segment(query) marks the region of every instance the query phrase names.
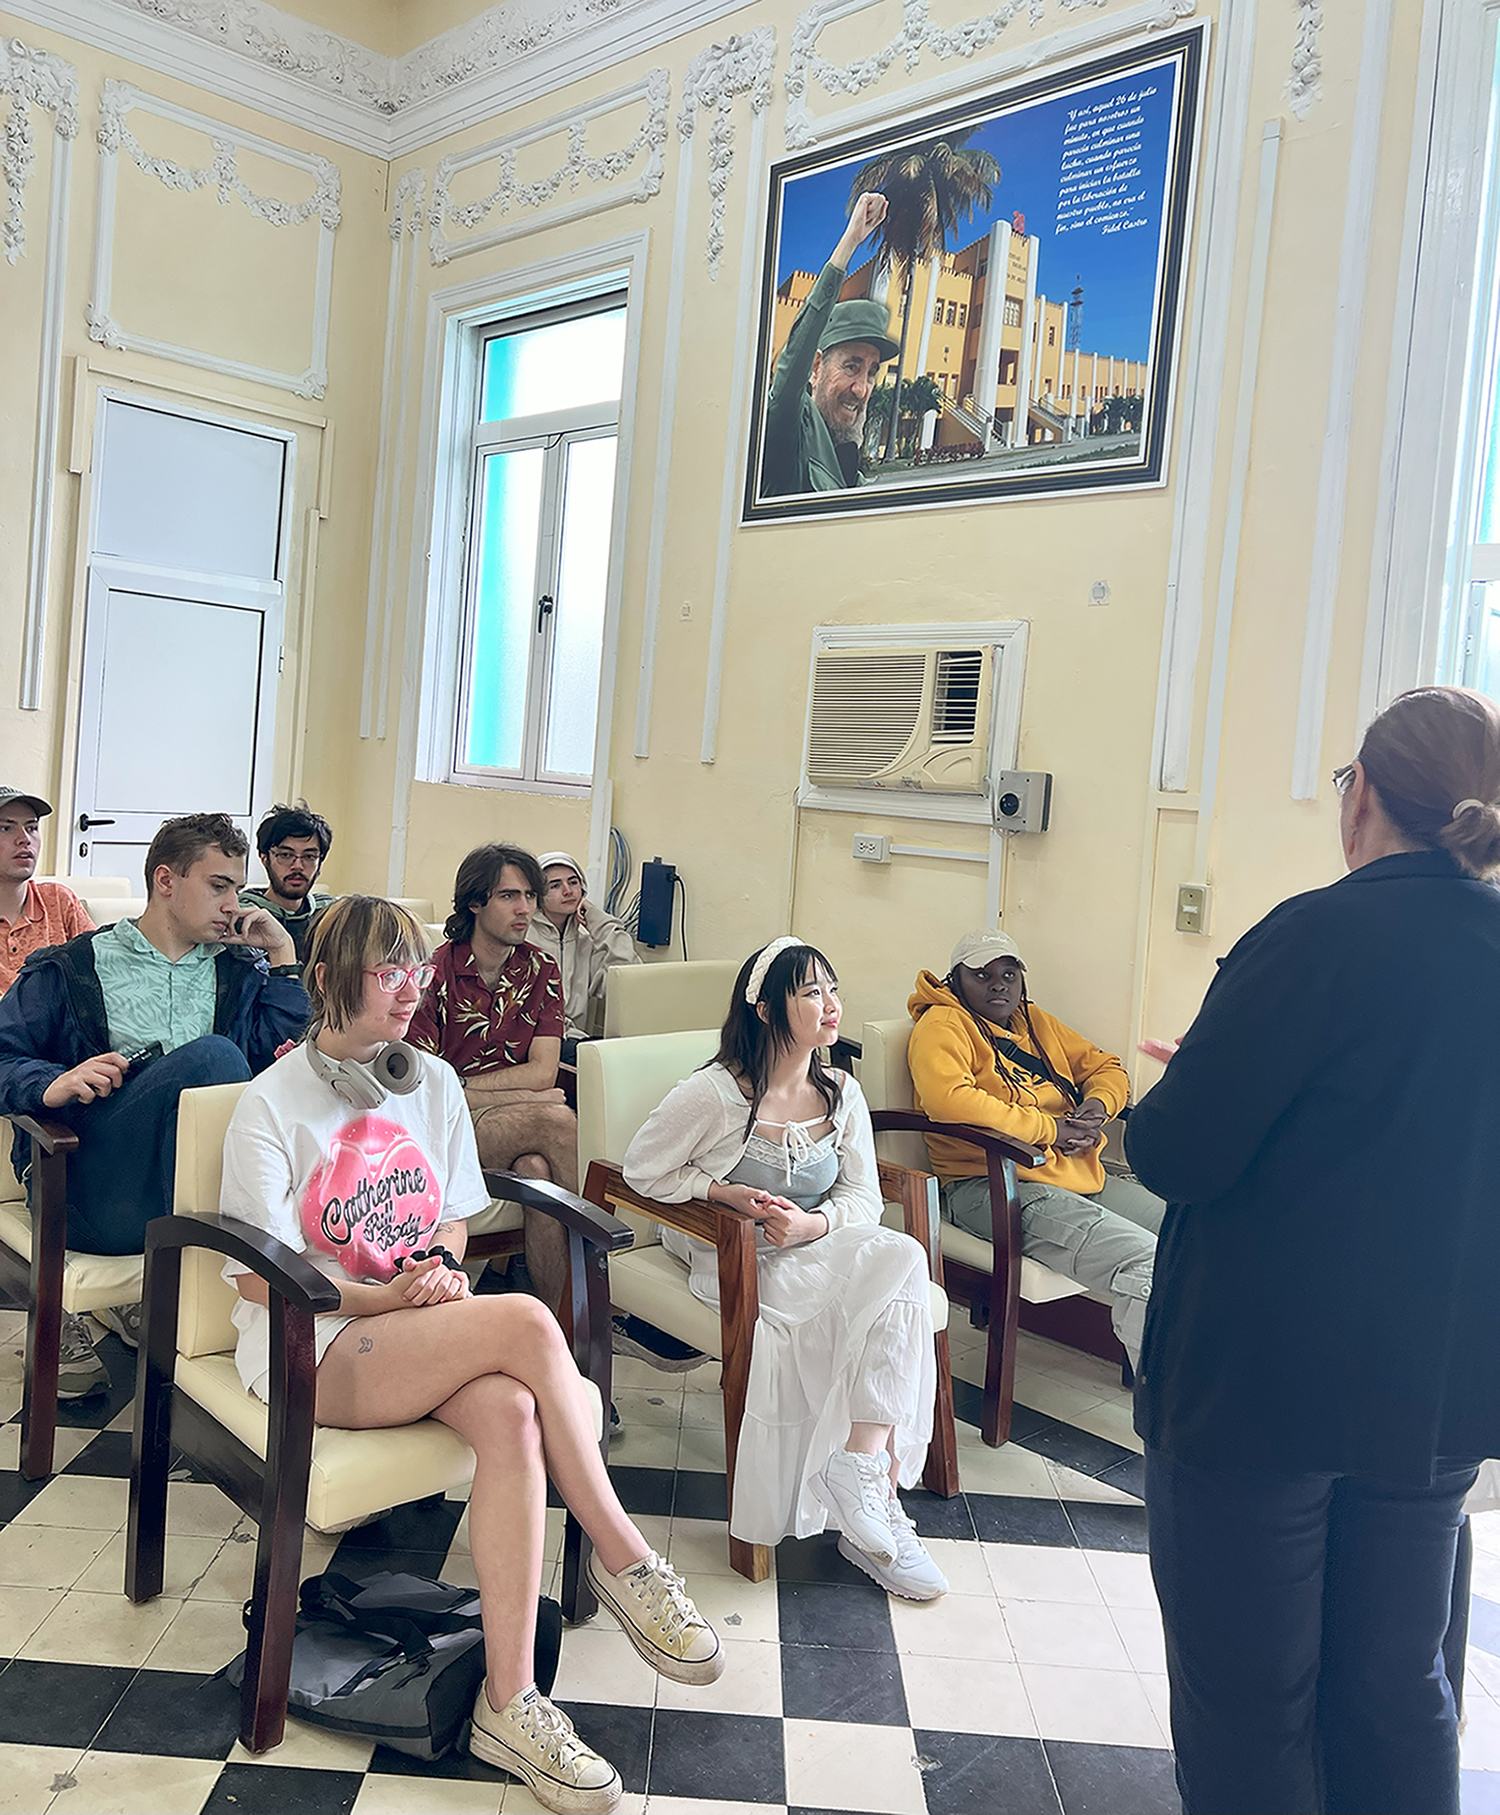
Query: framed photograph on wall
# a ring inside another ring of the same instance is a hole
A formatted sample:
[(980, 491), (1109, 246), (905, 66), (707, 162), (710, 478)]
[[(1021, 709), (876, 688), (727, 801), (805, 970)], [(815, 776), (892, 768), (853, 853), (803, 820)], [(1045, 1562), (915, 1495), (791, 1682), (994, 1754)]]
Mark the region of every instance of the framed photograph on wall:
[(1203, 22), (777, 163), (771, 169), (744, 520), (758, 522), (1164, 484), (1173, 382), (1182, 307), (1207, 25)]

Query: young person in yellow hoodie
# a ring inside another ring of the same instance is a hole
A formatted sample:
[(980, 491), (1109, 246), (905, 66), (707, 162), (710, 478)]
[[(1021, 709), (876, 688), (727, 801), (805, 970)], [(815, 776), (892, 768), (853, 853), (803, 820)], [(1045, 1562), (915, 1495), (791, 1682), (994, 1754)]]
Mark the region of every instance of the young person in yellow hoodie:
[[(972, 1124), (1050, 1150), (1042, 1166), (1019, 1170), (1024, 1254), (1110, 1299), (1114, 1330), (1135, 1366), (1139, 1357), (1156, 1244), (1166, 1205), (1132, 1178), (1106, 1175), (1099, 1157), (1104, 1124), (1129, 1101), (1129, 1080), (1119, 1060), (1028, 1000), (1019, 949), (1005, 933), (977, 931), (958, 940), (944, 979), (923, 970), (907, 1005), (915, 1023), (908, 1049), (917, 1107), (933, 1121)], [(929, 1136), (929, 1159), (940, 1180), (942, 1213), (948, 1220), (987, 1241), (992, 1229), (986, 1166), (980, 1149), (953, 1137)]]

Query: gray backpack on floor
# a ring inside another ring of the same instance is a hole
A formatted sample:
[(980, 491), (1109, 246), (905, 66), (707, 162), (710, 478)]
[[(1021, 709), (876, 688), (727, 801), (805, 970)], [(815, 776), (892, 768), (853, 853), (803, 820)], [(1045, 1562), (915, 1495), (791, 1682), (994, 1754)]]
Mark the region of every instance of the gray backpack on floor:
[[(300, 1719), (341, 1732), (356, 1734), (425, 1761), (440, 1758), (466, 1740), (472, 1706), (486, 1672), (478, 1591), (408, 1574), (376, 1573), (363, 1583), (330, 1571), (302, 1583), (297, 1631), (293, 1645), (289, 1711)], [(562, 1615), (558, 1604), (544, 1596), (539, 1602), (534, 1664), (538, 1688), (548, 1694), (555, 1677), (561, 1641)], [(227, 1667), (228, 1679), (238, 1686), (243, 1676), (244, 1654)]]

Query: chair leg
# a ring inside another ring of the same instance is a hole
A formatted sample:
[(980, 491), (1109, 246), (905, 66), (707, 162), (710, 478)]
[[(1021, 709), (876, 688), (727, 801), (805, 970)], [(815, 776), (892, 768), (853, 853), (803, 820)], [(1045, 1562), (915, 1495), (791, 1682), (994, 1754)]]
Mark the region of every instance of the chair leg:
[(922, 1479), (923, 1486), (931, 1493), (946, 1498), (954, 1497), (960, 1490), (955, 1420), (948, 1332), (942, 1329), (936, 1336), (937, 1380), (933, 1428)]
[(48, 1153), (32, 1138), (32, 1265), (21, 1431), (21, 1472), (26, 1479), (37, 1480), (50, 1476), (53, 1466), (61, 1331), (63, 1314), (62, 1291), (66, 1246), (66, 1154)]
[(265, 1474), (242, 1696), (240, 1738), (249, 1751), (259, 1753), (278, 1745), (284, 1733), (296, 1624), (303, 1529), (306, 1513), (315, 1402), (313, 1314), (290, 1307), (274, 1293), (270, 1305), (271, 1399)]
[(981, 1437), (987, 1446), (1001, 1447), (1009, 1438), (1013, 1410), (1016, 1340), (1016, 1319), (1005, 1315), (1002, 1307), (998, 1307), (992, 1302), (987, 1345), (985, 1382), (982, 1409)]
[(155, 1248), (147, 1251), (143, 1287), (143, 1318), (133, 1438), (125, 1585), (129, 1600), (138, 1603), (154, 1599), (163, 1587), (171, 1421), (181, 1262), (181, 1249)]
[[(726, 1459), (726, 1480), (729, 1508), (732, 1516), (738, 1441), (746, 1401), (755, 1327), (758, 1317), (758, 1289), (754, 1225), (747, 1221), (720, 1225), (718, 1248), (721, 1326), (723, 1354), (721, 1372)], [(751, 1581), (763, 1581), (770, 1575), (770, 1548), (729, 1537), (731, 1568)]]
[(588, 1579), (586, 1567), (592, 1547), (590, 1539), (570, 1512), (566, 1518), (564, 1535), (562, 1605), (564, 1617), (570, 1624), (582, 1624), (593, 1618), (598, 1610), (598, 1599)]

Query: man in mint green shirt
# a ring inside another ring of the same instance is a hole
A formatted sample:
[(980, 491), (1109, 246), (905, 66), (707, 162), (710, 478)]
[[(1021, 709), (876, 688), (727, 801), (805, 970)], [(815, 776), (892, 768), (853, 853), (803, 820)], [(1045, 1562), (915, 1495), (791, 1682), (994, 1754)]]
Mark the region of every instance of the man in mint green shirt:
[[(68, 1165), (68, 1246), (90, 1253), (127, 1254), (141, 1251), (146, 1223), (171, 1209), (178, 1099), (184, 1088), (246, 1080), (271, 1062), (280, 1046), (301, 1036), (310, 1012), (290, 936), (272, 914), (240, 905), (248, 843), (226, 815), (192, 815), (164, 822), (146, 855), (147, 906), (139, 918), (85, 934), (33, 954), (0, 1004), (0, 1114), (58, 1119), (78, 1130), (80, 1142)], [(82, 1318), (75, 1316), (64, 1330), (60, 1393), (73, 1398), (108, 1383)], [(30, 1145), (18, 1137), (11, 1158), (24, 1180)], [(136, 1322), (128, 1312), (105, 1319), (130, 1339)]]

